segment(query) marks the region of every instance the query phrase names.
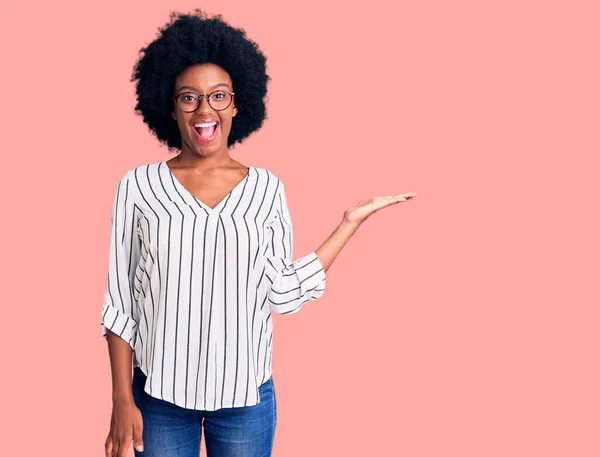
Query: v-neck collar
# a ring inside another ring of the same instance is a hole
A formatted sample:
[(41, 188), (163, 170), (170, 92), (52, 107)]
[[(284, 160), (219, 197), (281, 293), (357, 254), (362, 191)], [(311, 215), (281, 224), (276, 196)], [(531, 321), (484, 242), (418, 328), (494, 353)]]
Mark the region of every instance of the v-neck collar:
[(166, 173), (171, 179), (177, 189), (185, 196), (201, 205), (209, 214), (220, 213), (220, 212), (232, 196), (233, 197), (240, 192), (241, 187), (245, 185), (249, 178), (254, 167), (250, 166), (249, 167), (247, 175), (237, 184), (229, 192), (216, 206), (212, 208), (203, 202), (190, 192), (177, 178), (171, 170), (166, 161), (159, 162), (159, 169), (164, 168)]

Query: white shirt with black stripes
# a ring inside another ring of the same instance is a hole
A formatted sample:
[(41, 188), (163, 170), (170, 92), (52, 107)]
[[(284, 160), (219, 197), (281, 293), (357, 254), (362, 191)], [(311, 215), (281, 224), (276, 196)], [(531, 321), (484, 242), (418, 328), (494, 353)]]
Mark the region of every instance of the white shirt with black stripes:
[(140, 367), (148, 378), (144, 390), (152, 396), (185, 408), (213, 411), (221, 408), (251, 406), (260, 402), (258, 387), (271, 377), (273, 324), (271, 313), (290, 314), (297, 312), (305, 303), (323, 296), (326, 283), (325, 269), (314, 251), (293, 261), (293, 230), (283, 183), (268, 169), (250, 167), (247, 175), (213, 209), (188, 192), (163, 161), (130, 169), (118, 182), (112, 208), (109, 260), (104, 302), (101, 312), (102, 335), (106, 337), (108, 329), (129, 343), (134, 352), (134, 366)]

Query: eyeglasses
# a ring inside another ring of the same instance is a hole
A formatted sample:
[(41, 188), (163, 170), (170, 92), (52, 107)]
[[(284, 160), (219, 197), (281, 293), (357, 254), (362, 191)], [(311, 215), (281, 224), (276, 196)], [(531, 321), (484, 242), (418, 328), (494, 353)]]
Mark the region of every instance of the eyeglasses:
[(234, 93), (226, 91), (215, 91), (207, 95), (205, 94), (198, 94), (191, 92), (182, 93), (172, 98), (176, 101), (178, 108), (184, 112), (193, 112), (197, 110), (200, 105), (201, 97), (206, 97), (210, 107), (218, 112), (226, 109), (232, 104)]

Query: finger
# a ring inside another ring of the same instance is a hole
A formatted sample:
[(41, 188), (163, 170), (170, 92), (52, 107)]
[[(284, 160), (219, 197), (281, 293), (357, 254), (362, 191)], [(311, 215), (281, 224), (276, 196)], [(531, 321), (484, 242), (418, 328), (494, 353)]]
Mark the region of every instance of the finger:
[(390, 204), (394, 204), (410, 200), (413, 197), (408, 197), (403, 194), (402, 194), (400, 195), (399, 195), (387, 198), (383, 201), (385, 205)]
[(403, 194), (399, 194), (401, 195), (393, 196), (394, 195), (381, 196), (375, 197), (371, 199), (374, 204), (385, 203), (392, 201), (395, 201), (398, 197), (403, 196), (405, 195)]
[(112, 452), (109, 456), (110, 457), (117, 457), (119, 452), (119, 439), (115, 439), (117, 438), (113, 439)]
[(128, 452), (131, 441), (131, 438), (124, 438), (119, 441), (119, 448), (116, 457), (127, 457)]
[(111, 439), (109, 435), (105, 443), (105, 456), (108, 457), (112, 457), (113, 445), (112, 439)]
[(134, 423), (133, 430), (133, 444), (136, 450), (137, 450), (141, 452), (144, 450), (143, 447), (143, 438), (142, 440), (143, 432), (143, 423), (140, 421), (136, 423)]
[(417, 196), (416, 192), (409, 192), (407, 193), (399, 194), (394, 197), (395, 198), (404, 198), (404, 200), (412, 199), (413, 198), (417, 197)]
[(388, 206), (388, 205), (398, 203), (405, 200), (406, 199), (402, 193), (401, 195), (393, 196), (377, 197), (375, 200), (376, 204), (381, 207)]
[(378, 209), (380, 209), (389, 206), (401, 203), (402, 202), (406, 200), (402, 198), (400, 199), (392, 199), (388, 201), (386, 201), (379, 205)]
[(402, 196), (397, 196), (393, 197), (386, 197), (386, 199), (385, 200), (381, 200), (376, 206), (376, 211), (383, 208), (403, 202), (408, 200), (406, 197)]

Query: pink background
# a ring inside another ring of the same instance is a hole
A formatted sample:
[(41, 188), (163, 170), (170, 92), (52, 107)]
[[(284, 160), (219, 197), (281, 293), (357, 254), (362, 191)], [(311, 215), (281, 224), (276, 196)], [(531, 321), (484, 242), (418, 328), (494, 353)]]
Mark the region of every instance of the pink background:
[(293, 316), (275, 316), (274, 374), (279, 410), (274, 456), (461, 456), (600, 456), (599, 281), (599, 86), (599, 3), (591, 1), (439, 1), (399, 2), (251, 1), (110, 1), (102, 2), (1, 2), (0, 42), (2, 54), (3, 205), (2, 376), (3, 455), (103, 456), (111, 409), (109, 358), (99, 321), (108, 259), (110, 210), (116, 183), (128, 168), (171, 158), (133, 112), (134, 89), (128, 78), (140, 47), (152, 41), (172, 10), (187, 12), (199, 6), (245, 29), (268, 56), (269, 88), (268, 119), (264, 127), (231, 155), (244, 164), (269, 168), (284, 180), (296, 233), (295, 258), (313, 251), (332, 232), (347, 207), (372, 196), (416, 191), (417, 199), (376, 212), (355, 234), (329, 270), (326, 295)]

